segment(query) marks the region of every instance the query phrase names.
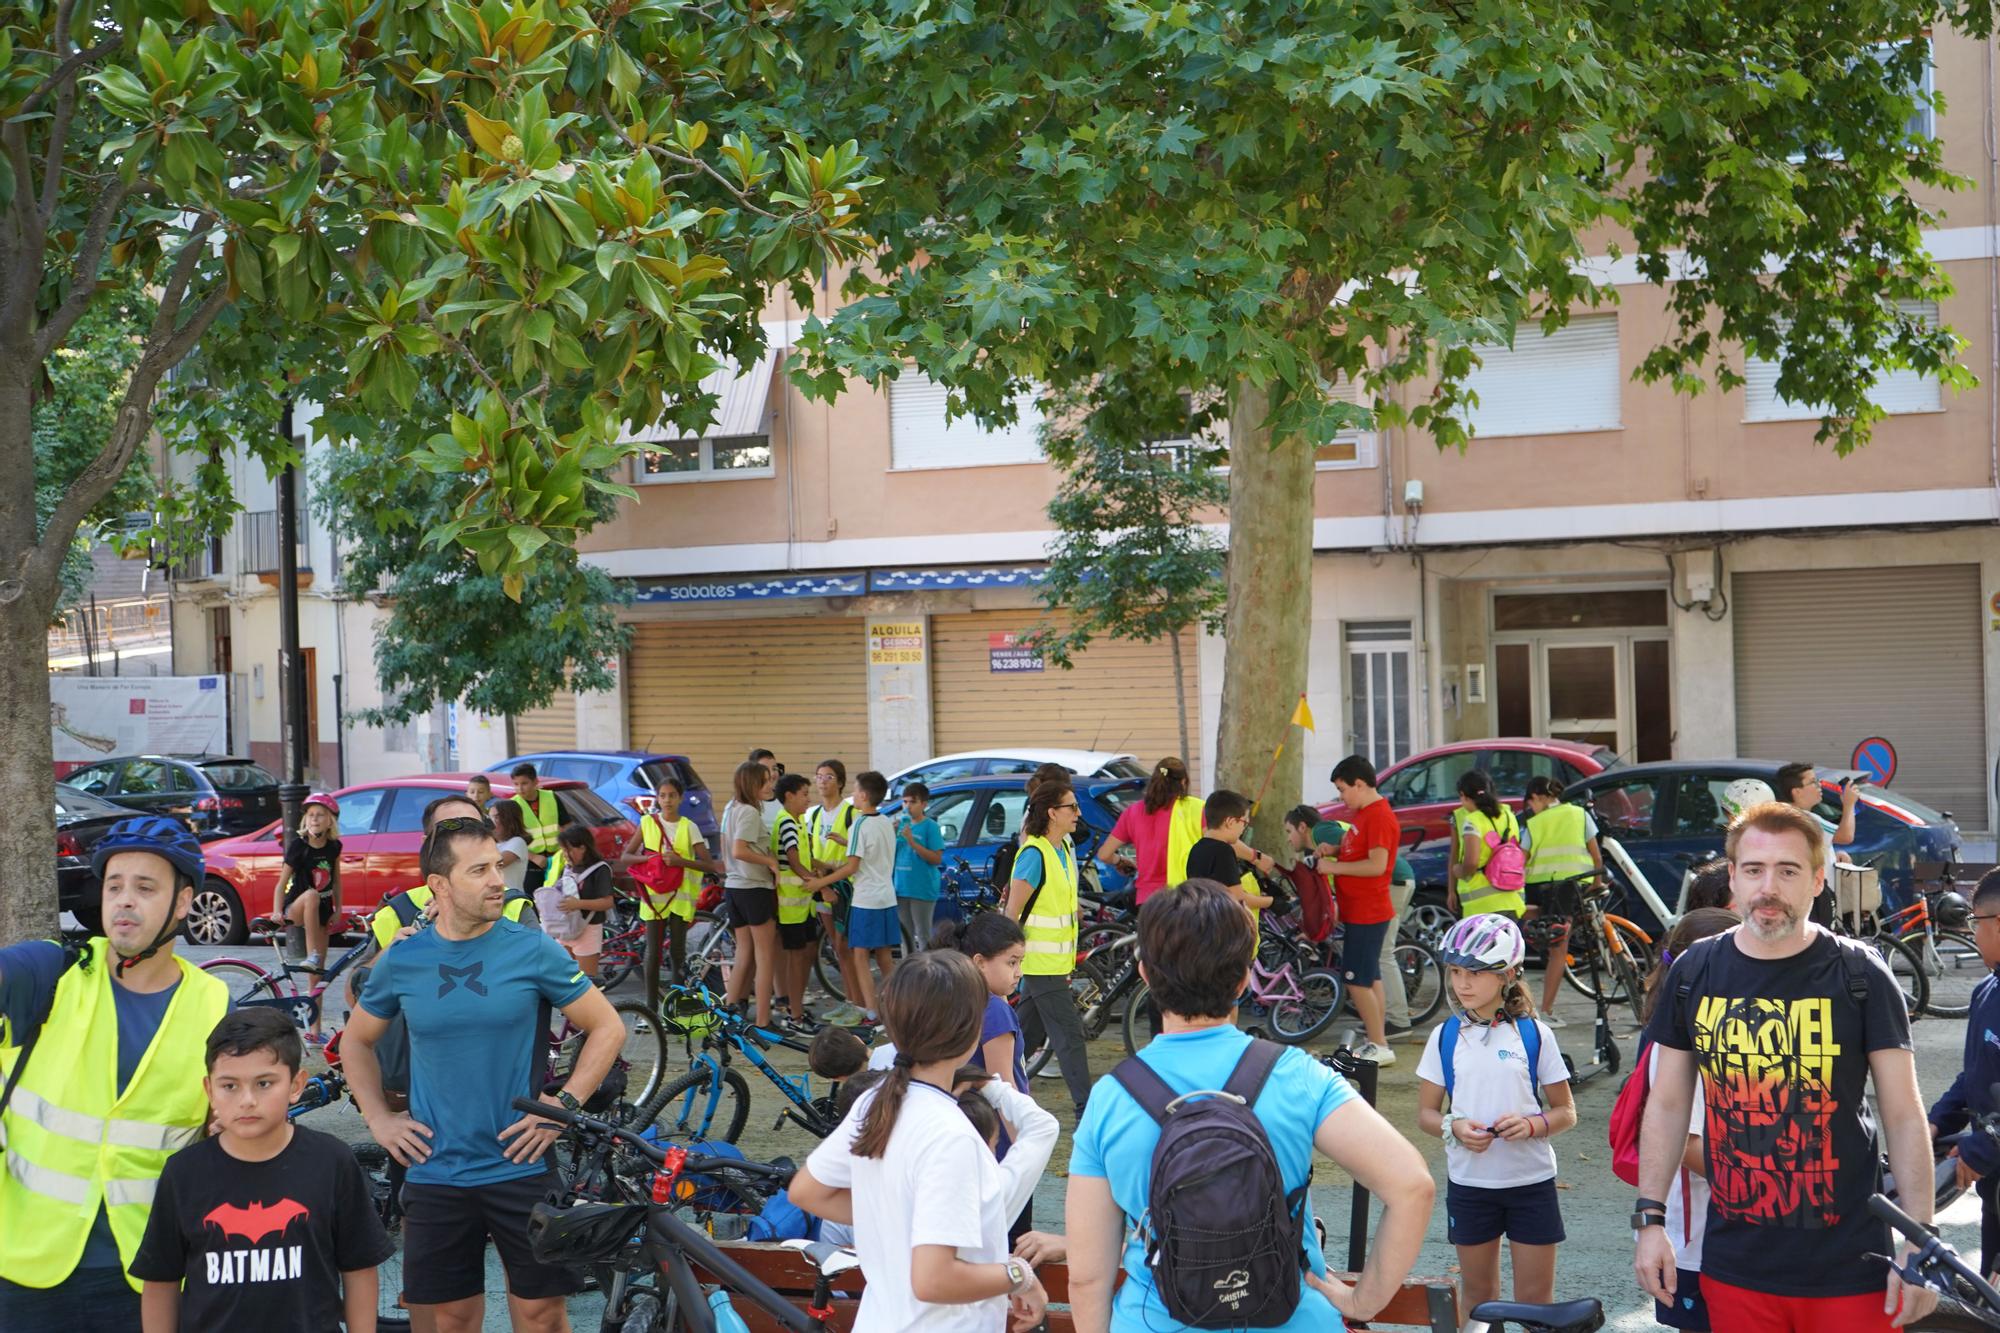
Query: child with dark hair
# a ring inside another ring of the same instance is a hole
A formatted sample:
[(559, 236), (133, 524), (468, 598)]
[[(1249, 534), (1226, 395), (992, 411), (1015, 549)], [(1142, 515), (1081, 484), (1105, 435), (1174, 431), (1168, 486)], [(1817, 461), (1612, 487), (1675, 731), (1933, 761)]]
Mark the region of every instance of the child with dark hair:
[[(1962, 1068), (1947, 1092), (1930, 1108), (1928, 1117), (1935, 1137), (1962, 1129), (1973, 1117), (1997, 1110), (1991, 1089), (2000, 1077), (2000, 1050), (1988, 1037), (2000, 1027), (2000, 983), (1991, 975), (1979, 983), (1972, 992), (1965, 1033)], [(1964, 1136), (1955, 1152), (1959, 1186), (1974, 1184), (1981, 1203), (1981, 1272), (1990, 1273), (2000, 1266), (2000, 1152), (1986, 1136), (1975, 1131)], [(1973, 938), (1983, 964), (1992, 969), (2000, 966), (2000, 869), (1985, 873), (1971, 895)]]
[(143, 1238), (129, 1269), (142, 1283), (143, 1329), (258, 1333), (280, 1328), (312, 1333), (373, 1329), (378, 1299), (377, 1265), (394, 1252), (374, 1208), (371, 1189), (352, 1152), (339, 1139), (290, 1123), (286, 1109), (304, 1086), (302, 1041), (287, 1012), (262, 1006), (225, 1014), (208, 1037), (205, 1086), (217, 1132), (172, 1156), (161, 1174)]
[(1694, 868), (1683, 911), (1692, 912), (1701, 908), (1730, 909), (1733, 901), (1733, 890), (1730, 883), (1728, 860), (1719, 858)]
[(1273, 873), (1278, 869), (1274, 858), (1249, 846), (1244, 840), (1249, 824), (1251, 802), (1239, 793), (1220, 788), (1208, 797), (1203, 810), (1203, 837), (1195, 843), (1188, 856), (1185, 878), (1211, 880), (1224, 886), (1248, 906), (1254, 923), (1258, 911), (1273, 905), (1273, 898), (1255, 891), (1256, 882), (1249, 869)]

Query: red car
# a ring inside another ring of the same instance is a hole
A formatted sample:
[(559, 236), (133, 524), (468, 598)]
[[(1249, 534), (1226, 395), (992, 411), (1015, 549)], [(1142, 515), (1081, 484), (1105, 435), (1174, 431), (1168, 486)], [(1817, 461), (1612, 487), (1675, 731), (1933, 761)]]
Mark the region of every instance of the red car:
[[(1618, 757), (1603, 745), (1531, 738), (1497, 738), (1449, 743), (1408, 757), (1381, 772), (1379, 789), (1395, 810), (1404, 831), (1405, 848), (1429, 843), (1442, 850), (1449, 840), (1451, 814), (1460, 805), (1456, 785), (1462, 774), (1478, 767), (1492, 776), (1499, 796), (1518, 811), (1522, 807), (1527, 782), (1536, 775), (1553, 776), (1568, 785), (1615, 765)], [(1351, 817), (1346, 805), (1337, 801), (1319, 807), (1326, 818), (1346, 820)]]
[[(469, 773), (444, 773), (357, 784), (332, 793), (340, 803), (341, 907), (350, 912), (373, 912), (386, 896), (422, 882), (418, 867), (423, 808), (441, 795), (464, 792)], [(197, 892), (187, 925), (189, 938), (197, 944), (236, 944), (247, 939), (249, 918), (271, 913), (286, 843), (276, 822), (253, 833), (205, 845), (207, 879)], [(593, 831), (600, 854), (614, 859), (629, 841), (635, 825), (582, 781), (552, 779), (540, 785), (555, 795), (565, 823), (581, 823)], [(513, 783), (503, 774), (487, 775), (497, 799), (513, 795)]]

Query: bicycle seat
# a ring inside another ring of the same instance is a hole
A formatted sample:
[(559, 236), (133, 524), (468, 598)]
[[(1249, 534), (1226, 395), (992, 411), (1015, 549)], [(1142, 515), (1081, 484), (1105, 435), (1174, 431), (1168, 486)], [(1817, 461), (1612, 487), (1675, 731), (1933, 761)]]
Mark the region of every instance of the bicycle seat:
[(785, 1241), (786, 1247), (796, 1249), (808, 1258), (822, 1276), (830, 1278), (859, 1267), (858, 1255), (852, 1250), (828, 1242), (796, 1239)]
[(1521, 1325), (1525, 1328), (1546, 1328), (1552, 1333), (1592, 1333), (1603, 1326), (1604, 1319), (1601, 1303), (1592, 1297), (1572, 1301), (1548, 1304), (1534, 1304), (1503, 1301), (1482, 1302), (1471, 1311), (1471, 1319), (1476, 1322), (1482, 1321), (1497, 1326), (1509, 1323)]

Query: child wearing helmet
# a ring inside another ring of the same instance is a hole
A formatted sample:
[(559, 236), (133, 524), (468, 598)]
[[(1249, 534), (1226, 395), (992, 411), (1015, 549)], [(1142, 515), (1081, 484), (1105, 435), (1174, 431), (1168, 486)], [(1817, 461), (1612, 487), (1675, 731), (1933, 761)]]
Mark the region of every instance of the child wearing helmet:
[(286, 849), (282, 871), (275, 890), (276, 908), (274, 914), (305, 930), (307, 967), (322, 967), (327, 949), (328, 931), (340, 893), (339, 874), (341, 843), (337, 822), (339, 808), (336, 799), (324, 793), (312, 793), (303, 804), (301, 822)]
[(1553, 1299), (1557, 1245), (1565, 1238), (1555, 1184), (1556, 1160), (1549, 1139), (1577, 1124), (1568, 1071), (1553, 1032), (1537, 1018), (1520, 973), (1526, 945), (1512, 917), (1493, 913), (1470, 916), (1451, 927), (1437, 952), (1447, 968), (1452, 1017), (1431, 1032), (1417, 1070), (1420, 1081), (1419, 1122), (1424, 1132), (1441, 1135), (1446, 1145), (1448, 1237), (1458, 1250), (1468, 1308), (1500, 1296), (1500, 1241), (1510, 1241), (1514, 1301), (1545, 1302)]

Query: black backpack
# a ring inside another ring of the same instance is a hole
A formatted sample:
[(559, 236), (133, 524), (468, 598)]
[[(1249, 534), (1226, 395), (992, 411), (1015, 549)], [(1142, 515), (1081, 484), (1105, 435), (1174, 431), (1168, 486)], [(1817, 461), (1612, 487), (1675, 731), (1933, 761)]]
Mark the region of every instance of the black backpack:
[(1151, 1162), (1146, 1215), (1140, 1219), (1147, 1265), (1170, 1316), (1198, 1329), (1237, 1329), (1283, 1325), (1296, 1313), (1301, 1297), (1306, 1184), (1287, 1194), (1271, 1143), (1253, 1107), (1283, 1048), (1266, 1040), (1254, 1039), (1221, 1089), (1177, 1093), (1137, 1056), (1124, 1060), (1111, 1074), (1161, 1127)]

